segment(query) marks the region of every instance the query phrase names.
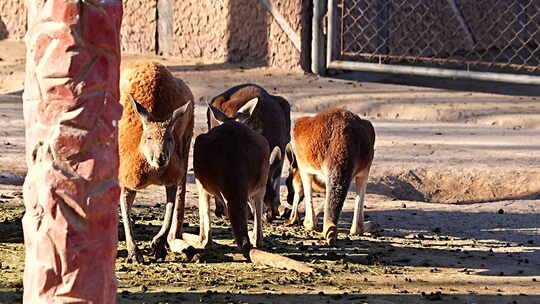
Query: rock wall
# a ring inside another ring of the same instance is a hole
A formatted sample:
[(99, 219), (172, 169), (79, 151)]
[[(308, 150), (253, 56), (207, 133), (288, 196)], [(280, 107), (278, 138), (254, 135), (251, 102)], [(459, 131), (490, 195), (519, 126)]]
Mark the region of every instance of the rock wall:
[(26, 21), (27, 15), (25, 7), (23, 0), (0, 0), (0, 39), (22, 39), (26, 31)]
[[(173, 50), (167, 55), (180, 56), (189, 59), (202, 59), (201, 61), (218, 61), (245, 62), (263, 66), (267, 65), (285, 68), (299, 69), (300, 54), (274, 19), (258, 0), (171, 0), (174, 19), (173, 24), (174, 37)], [(157, 0), (123, 0), (124, 16), (121, 33), (123, 52), (146, 54), (160, 53), (156, 48), (156, 15)], [(24, 0), (0, 0), (0, 39), (20, 39), (24, 36), (26, 25), (26, 13), (24, 9)], [(291, 27), (300, 35), (301, 29), (301, 0), (271, 0), (271, 2), (288, 21)]]
[[(301, 57), (300, 52), (296, 49), (291, 41), (272, 16), (270, 16), (269, 49), (268, 63), (272, 66), (295, 69), (299, 68)], [(302, 1), (277, 0), (273, 0), (272, 3), (285, 18), (294, 31), (300, 36), (302, 36), (303, 25), (302, 20)]]
[[(172, 55), (190, 58), (201, 58), (213, 60), (224, 60), (232, 62), (248, 62), (285, 68), (299, 68), (300, 58), (300, 52), (296, 50), (286, 34), (258, 0), (221, 0), (217, 1), (201, 0), (174, 1), (173, 6), (175, 19), (174, 24), (175, 46)], [(273, 0), (272, 3), (289, 22), (290, 26), (300, 35), (301, 31), (301, 1), (279, 0)]]
[(155, 48), (156, 44), (155, 40), (156, 32), (156, 0), (123, 0), (123, 6), (124, 14), (121, 31), (121, 46), (123, 52), (146, 54), (153, 54), (156, 52)]

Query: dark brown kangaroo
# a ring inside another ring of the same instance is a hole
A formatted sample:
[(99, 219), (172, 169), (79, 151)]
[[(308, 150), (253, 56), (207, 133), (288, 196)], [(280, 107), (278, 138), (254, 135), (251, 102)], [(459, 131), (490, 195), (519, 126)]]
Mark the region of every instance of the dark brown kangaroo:
[[(252, 84), (243, 84), (231, 88), (215, 97), (210, 101), (211, 105), (220, 110), (229, 117), (235, 116), (237, 112), (251, 112), (251, 117), (245, 121), (246, 126), (263, 135), (268, 142), (269, 148), (272, 151), (275, 147), (279, 147), (280, 153), (274, 154), (274, 158), (270, 163), (269, 175), (266, 185), (266, 192), (264, 200), (266, 208), (267, 220), (273, 220), (277, 214), (280, 203), (279, 189), (284, 158), (285, 147), (290, 140), (290, 106), (287, 100), (279, 96), (272, 95), (258, 85)], [(207, 114), (209, 131), (212, 127), (220, 124), (220, 122), (212, 118), (208, 109)], [(218, 199), (216, 202), (216, 215), (220, 216), (224, 213), (223, 208)], [(249, 102), (256, 99), (255, 107), (250, 108)]]
[[(241, 112), (230, 118), (216, 108), (210, 106), (212, 118), (223, 123), (213, 128), (207, 133), (198, 136), (195, 141), (193, 162), (196, 181), (199, 193), (200, 233), (201, 246), (206, 247), (210, 241), (210, 216), (209, 199), (211, 195), (220, 199), (225, 203), (231, 222), (236, 243), (240, 248), (247, 259), (250, 259), (249, 253), (252, 248), (262, 246), (263, 239), (262, 230), (262, 222), (263, 202), (268, 174), (270, 154), (268, 144), (265, 138), (241, 123), (250, 118), (249, 114)], [(254, 230), (250, 241), (247, 226), (246, 210), (250, 202), (254, 216)]]

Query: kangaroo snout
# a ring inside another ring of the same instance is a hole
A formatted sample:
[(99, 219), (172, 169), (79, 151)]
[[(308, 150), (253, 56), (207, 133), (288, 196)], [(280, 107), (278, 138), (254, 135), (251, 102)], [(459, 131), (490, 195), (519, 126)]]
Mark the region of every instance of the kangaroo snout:
[(157, 165), (158, 163), (159, 167), (163, 167), (167, 165), (168, 165), (169, 161), (169, 157), (167, 155), (163, 154), (161, 155), (159, 155), (157, 159)]

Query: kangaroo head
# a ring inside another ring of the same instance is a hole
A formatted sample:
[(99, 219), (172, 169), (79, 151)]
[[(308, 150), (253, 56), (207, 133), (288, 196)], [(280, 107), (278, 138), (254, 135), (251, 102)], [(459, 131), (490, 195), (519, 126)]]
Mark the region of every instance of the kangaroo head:
[(293, 203), (295, 191), (294, 183), (295, 177), (299, 174), (299, 170), (295, 155), (290, 142), (286, 146), (286, 156), (289, 163), (289, 171), (285, 182), (287, 189), (287, 201), (291, 206)]
[(255, 120), (252, 113), (254, 113), (259, 101), (257, 96), (246, 103), (239, 109), (237, 111), (234, 116), (230, 117), (226, 115), (223, 111), (209, 104), (209, 114), (210, 128), (218, 126), (228, 121), (236, 121), (246, 125), (251, 129), (257, 132), (262, 132), (262, 128), (260, 127), (260, 123)]
[(139, 144), (139, 150), (144, 156), (149, 165), (155, 168), (162, 168), (168, 165), (172, 157), (176, 145), (174, 131), (176, 123), (183, 115), (186, 111), (191, 101), (178, 108), (165, 120), (157, 120), (140, 104), (130, 95), (127, 95), (128, 99), (133, 107), (134, 111), (142, 124), (143, 130)]

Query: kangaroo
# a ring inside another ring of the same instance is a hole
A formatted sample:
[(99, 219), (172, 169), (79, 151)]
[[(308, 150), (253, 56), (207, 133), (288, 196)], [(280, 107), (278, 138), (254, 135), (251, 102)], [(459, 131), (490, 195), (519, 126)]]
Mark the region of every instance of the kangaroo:
[(328, 245), (333, 245), (337, 238), (337, 224), (350, 183), (354, 178), (357, 194), (352, 225), (350, 231), (351, 235), (376, 231), (376, 225), (371, 222), (364, 222), (363, 204), (368, 177), (374, 154), (375, 131), (371, 123), (346, 110), (336, 109), (331, 109), (311, 117), (302, 117), (297, 120), (294, 127), (292, 145), (288, 144), (286, 148), (286, 155), (290, 165), (289, 173), (286, 182), (288, 193), (288, 202), (292, 204), (292, 210), (288, 224), (295, 224), (299, 221), (298, 208), (300, 201), (304, 199), (306, 209), (304, 223), (305, 228), (311, 230), (317, 230), (317, 216), (312, 203), (312, 191), (326, 191), (326, 197), (324, 205), (323, 235)]
[[(271, 151), (276, 147), (280, 148), (281, 153), (278, 158), (271, 162), (265, 195), (266, 217), (267, 221), (272, 221), (278, 213), (278, 207), (281, 206), (279, 192), (283, 164), (285, 157), (285, 147), (290, 140), (290, 106), (287, 100), (282, 97), (268, 93), (265, 89), (255, 84), (248, 83), (233, 87), (211, 99), (210, 104), (224, 113), (229, 117), (233, 117), (238, 111), (248, 113), (250, 113), (251, 118), (246, 121), (246, 126), (264, 136), (268, 143)], [(207, 121), (209, 130), (213, 127), (222, 123), (212, 118), (209, 108), (207, 111)], [(217, 198), (216, 203), (216, 215), (219, 216), (226, 214), (221, 202)], [(246, 109), (252, 104), (256, 106), (251, 109)], [(249, 102), (258, 99), (256, 103)]]
[(166, 248), (177, 251), (177, 244), (182, 235), (182, 223), (184, 215), (185, 184), (190, 144), (194, 125), (194, 113), (193, 96), (191, 91), (183, 81), (174, 78), (166, 68), (158, 63), (144, 61), (126, 63), (121, 72), (121, 101), (124, 107), (119, 126), (119, 154), (120, 158), (119, 181), (121, 188), (120, 203), (128, 253), (128, 260), (143, 262), (143, 258), (134, 240), (130, 213), (137, 191), (145, 188), (150, 185), (165, 185), (167, 198), (165, 218), (161, 229), (153, 239), (152, 246), (155, 256), (163, 259), (166, 255)]
[[(275, 159), (281, 152), (277, 146), (270, 157), (268, 143), (265, 138), (243, 124), (250, 118), (251, 112), (237, 111), (234, 117), (228, 117), (218, 109), (209, 105), (212, 118), (222, 123), (210, 129), (208, 133), (199, 135), (195, 140), (193, 164), (197, 187), (199, 193), (200, 239), (201, 246), (206, 248), (211, 242), (209, 196), (219, 198), (225, 203), (231, 222), (235, 240), (246, 259), (250, 260), (250, 250), (254, 247), (261, 247), (263, 242), (262, 225), (262, 217), (265, 192), (270, 164), (269, 160)], [(254, 217), (253, 233), (249, 237), (246, 214), (248, 205), (251, 207)], [(257, 99), (250, 101), (245, 109), (253, 109), (257, 102)]]

